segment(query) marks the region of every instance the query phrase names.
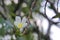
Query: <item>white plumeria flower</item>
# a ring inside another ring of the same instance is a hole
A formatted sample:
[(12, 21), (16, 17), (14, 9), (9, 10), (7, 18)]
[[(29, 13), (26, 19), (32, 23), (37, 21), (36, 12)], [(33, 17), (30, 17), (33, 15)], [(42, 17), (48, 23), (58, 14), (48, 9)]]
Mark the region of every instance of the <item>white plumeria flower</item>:
[(23, 28), (27, 26), (27, 22), (26, 24), (27, 18), (25, 17), (22, 18), (22, 20), (20, 16), (16, 16), (15, 18), (14, 25), (17, 26), (18, 29), (19, 27), (20, 31), (23, 31)]

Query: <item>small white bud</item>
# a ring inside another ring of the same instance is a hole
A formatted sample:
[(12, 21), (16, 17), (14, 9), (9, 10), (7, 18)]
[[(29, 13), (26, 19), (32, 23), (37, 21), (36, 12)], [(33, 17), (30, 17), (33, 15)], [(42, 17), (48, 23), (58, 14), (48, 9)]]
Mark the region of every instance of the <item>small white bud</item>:
[(16, 5), (18, 2), (18, 0), (13, 0)]
[(10, 5), (11, 4), (11, 0), (4, 0), (4, 2), (6, 5)]
[(3, 23), (3, 26), (6, 26), (6, 23)]
[(22, 7), (27, 7), (27, 5), (28, 4), (24, 3), (23, 2)]
[(13, 39), (16, 40), (15, 34), (14, 36), (13, 34)]
[(25, 13), (21, 12), (21, 16), (24, 16), (24, 14)]

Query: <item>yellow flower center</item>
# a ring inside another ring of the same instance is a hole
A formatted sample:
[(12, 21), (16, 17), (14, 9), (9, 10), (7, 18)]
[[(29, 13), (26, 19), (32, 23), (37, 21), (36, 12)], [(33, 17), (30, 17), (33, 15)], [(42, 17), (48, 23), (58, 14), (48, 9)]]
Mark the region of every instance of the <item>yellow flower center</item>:
[(19, 23), (18, 26), (18, 28), (22, 28), (23, 24), (21, 23)]

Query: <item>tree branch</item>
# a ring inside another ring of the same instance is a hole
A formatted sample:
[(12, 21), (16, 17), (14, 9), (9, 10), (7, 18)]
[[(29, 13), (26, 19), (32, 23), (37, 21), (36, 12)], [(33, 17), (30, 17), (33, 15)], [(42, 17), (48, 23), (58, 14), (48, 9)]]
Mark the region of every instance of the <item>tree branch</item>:
[(58, 12), (55, 7), (53, 3), (48, 0), (46, 1), (49, 2), (51, 7), (57, 15)]
[(59, 0), (57, 2), (57, 12), (58, 10), (58, 6)]
[(16, 11), (21, 7), (21, 3), (22, 4), (24, 0), (18, 0), (18, 3), (14, 10), (14, 13), (16, 13)]
[(38, 13), (47, 19), (47, 20), (56, 25), (56, 24), (60, 23), (60, 22), (54, 22), (47, 17), (47, 16), (40, 12)]

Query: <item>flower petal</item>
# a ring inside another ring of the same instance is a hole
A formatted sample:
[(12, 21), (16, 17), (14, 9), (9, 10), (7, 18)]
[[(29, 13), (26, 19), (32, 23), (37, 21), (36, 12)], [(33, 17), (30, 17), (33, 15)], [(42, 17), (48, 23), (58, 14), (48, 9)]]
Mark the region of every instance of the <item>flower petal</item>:
[(24, 17), (23, 16), (22, 23), (26, 23), (27, 19), (28, 18)]
[(16, 16), (15, 19), (15, 21), (20, 22), (21, 22), (21, 17), (20, 16)]
[(20, 32), (23, 32), (23, 28), (22, 29), (21, 27)]
[(23, 28), (27, 26), (27, 23), (23, 23)]
[(18, 27), (18, 22), (14, 21), (14, 25)]

